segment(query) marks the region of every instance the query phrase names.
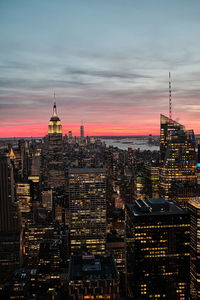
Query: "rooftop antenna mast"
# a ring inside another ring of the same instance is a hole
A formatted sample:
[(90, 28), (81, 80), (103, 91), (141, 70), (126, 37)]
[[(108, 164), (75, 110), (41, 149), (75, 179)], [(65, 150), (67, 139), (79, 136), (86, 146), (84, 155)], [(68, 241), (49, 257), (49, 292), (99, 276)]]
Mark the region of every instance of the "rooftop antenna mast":
[(57, 111), (56, 104), (56, 100), (55, 91), (54, 94), (54, 101), (53, 112), (53, 116), (57, 116)]
[(169, 116), (170, 122), (172, 119), (172, 103), (171, 88), (171, 74), (169, 71)]

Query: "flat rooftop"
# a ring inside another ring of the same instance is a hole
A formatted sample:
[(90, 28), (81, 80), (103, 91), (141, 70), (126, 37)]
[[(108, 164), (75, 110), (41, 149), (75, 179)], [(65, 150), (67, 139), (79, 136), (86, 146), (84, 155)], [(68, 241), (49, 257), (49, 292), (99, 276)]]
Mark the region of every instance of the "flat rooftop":
[(169, 215), (184, 214), (182, 215), (188, 214), (188, 212), (180, 207), (175, 203), (171, 201), (168, 201), (163, 198), (151, 198), (147, 200), (136, 200), (135, 203), (131, 204), (127, 204), (128, 207), (133, 214), (134, 216), (163, 215)]
[(103, 168), (70, 168), (69, 170), (69, 174), (86, 174), (101, 173), (105, 173), (105, 169)]
[(102, 280), (117, 280), (119, 279), (116, 267), (113, 256), (111, 255), (75, 255), (70, 258), (69, 273), (69, 281), (75, 281), (80, 280), (84, 281), (91, 280), (89, 281)]

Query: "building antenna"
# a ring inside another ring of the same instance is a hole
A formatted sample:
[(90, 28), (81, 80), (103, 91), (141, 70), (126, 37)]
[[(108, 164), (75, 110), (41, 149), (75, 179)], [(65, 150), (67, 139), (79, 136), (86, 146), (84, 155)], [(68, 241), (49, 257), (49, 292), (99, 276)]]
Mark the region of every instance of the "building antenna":
[(171, 88), (171, 74), (169, 71), (169, 119), (172, 120), (172, 103)]
[(56, 100), (55, 91), (54, 94), (54, 101), (53, 112), (53, 116), (57, 116), (57, 111), (56, 104)]

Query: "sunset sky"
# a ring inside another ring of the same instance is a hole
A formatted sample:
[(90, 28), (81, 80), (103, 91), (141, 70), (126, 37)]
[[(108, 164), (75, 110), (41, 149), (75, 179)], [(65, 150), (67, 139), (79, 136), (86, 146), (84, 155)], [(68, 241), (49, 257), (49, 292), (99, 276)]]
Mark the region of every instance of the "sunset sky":
[(196, 134), (200, 132), (200, 0), (171, 0), (165, 1), (155, 0), (21, 0), (0, 0), (0, 137), (43, 136), (47, 134), (49, 120), (52, 114), (53, 100), (53, 94), (56, 93), (57, 111), (63, 125), (63, 134), (72, 129), (74, 135), (79, 135), (79, 126), (83, 120), (86, 135), (126, 135), (159, 134), (159, 123), (160, 113), (168, 115), (168, 74), (171, 70), (172, 80), (173, 118), (186, 126), (187, 129), (194, 129)]

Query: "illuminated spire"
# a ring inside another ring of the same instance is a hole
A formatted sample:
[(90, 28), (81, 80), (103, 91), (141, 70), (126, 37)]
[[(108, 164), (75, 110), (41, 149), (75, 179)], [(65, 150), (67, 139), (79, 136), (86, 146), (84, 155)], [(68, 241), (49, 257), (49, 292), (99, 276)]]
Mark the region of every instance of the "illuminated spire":
[(53, 113), (53, 117), (58, 117), (57, 112), (56, 104), (55, 91), (54, 93), (54, 100)]
[(15, 159), (15, 155), (13, 149), (11, 147), (10, 156), (9, 154), (10, 158), (11, 159)]

